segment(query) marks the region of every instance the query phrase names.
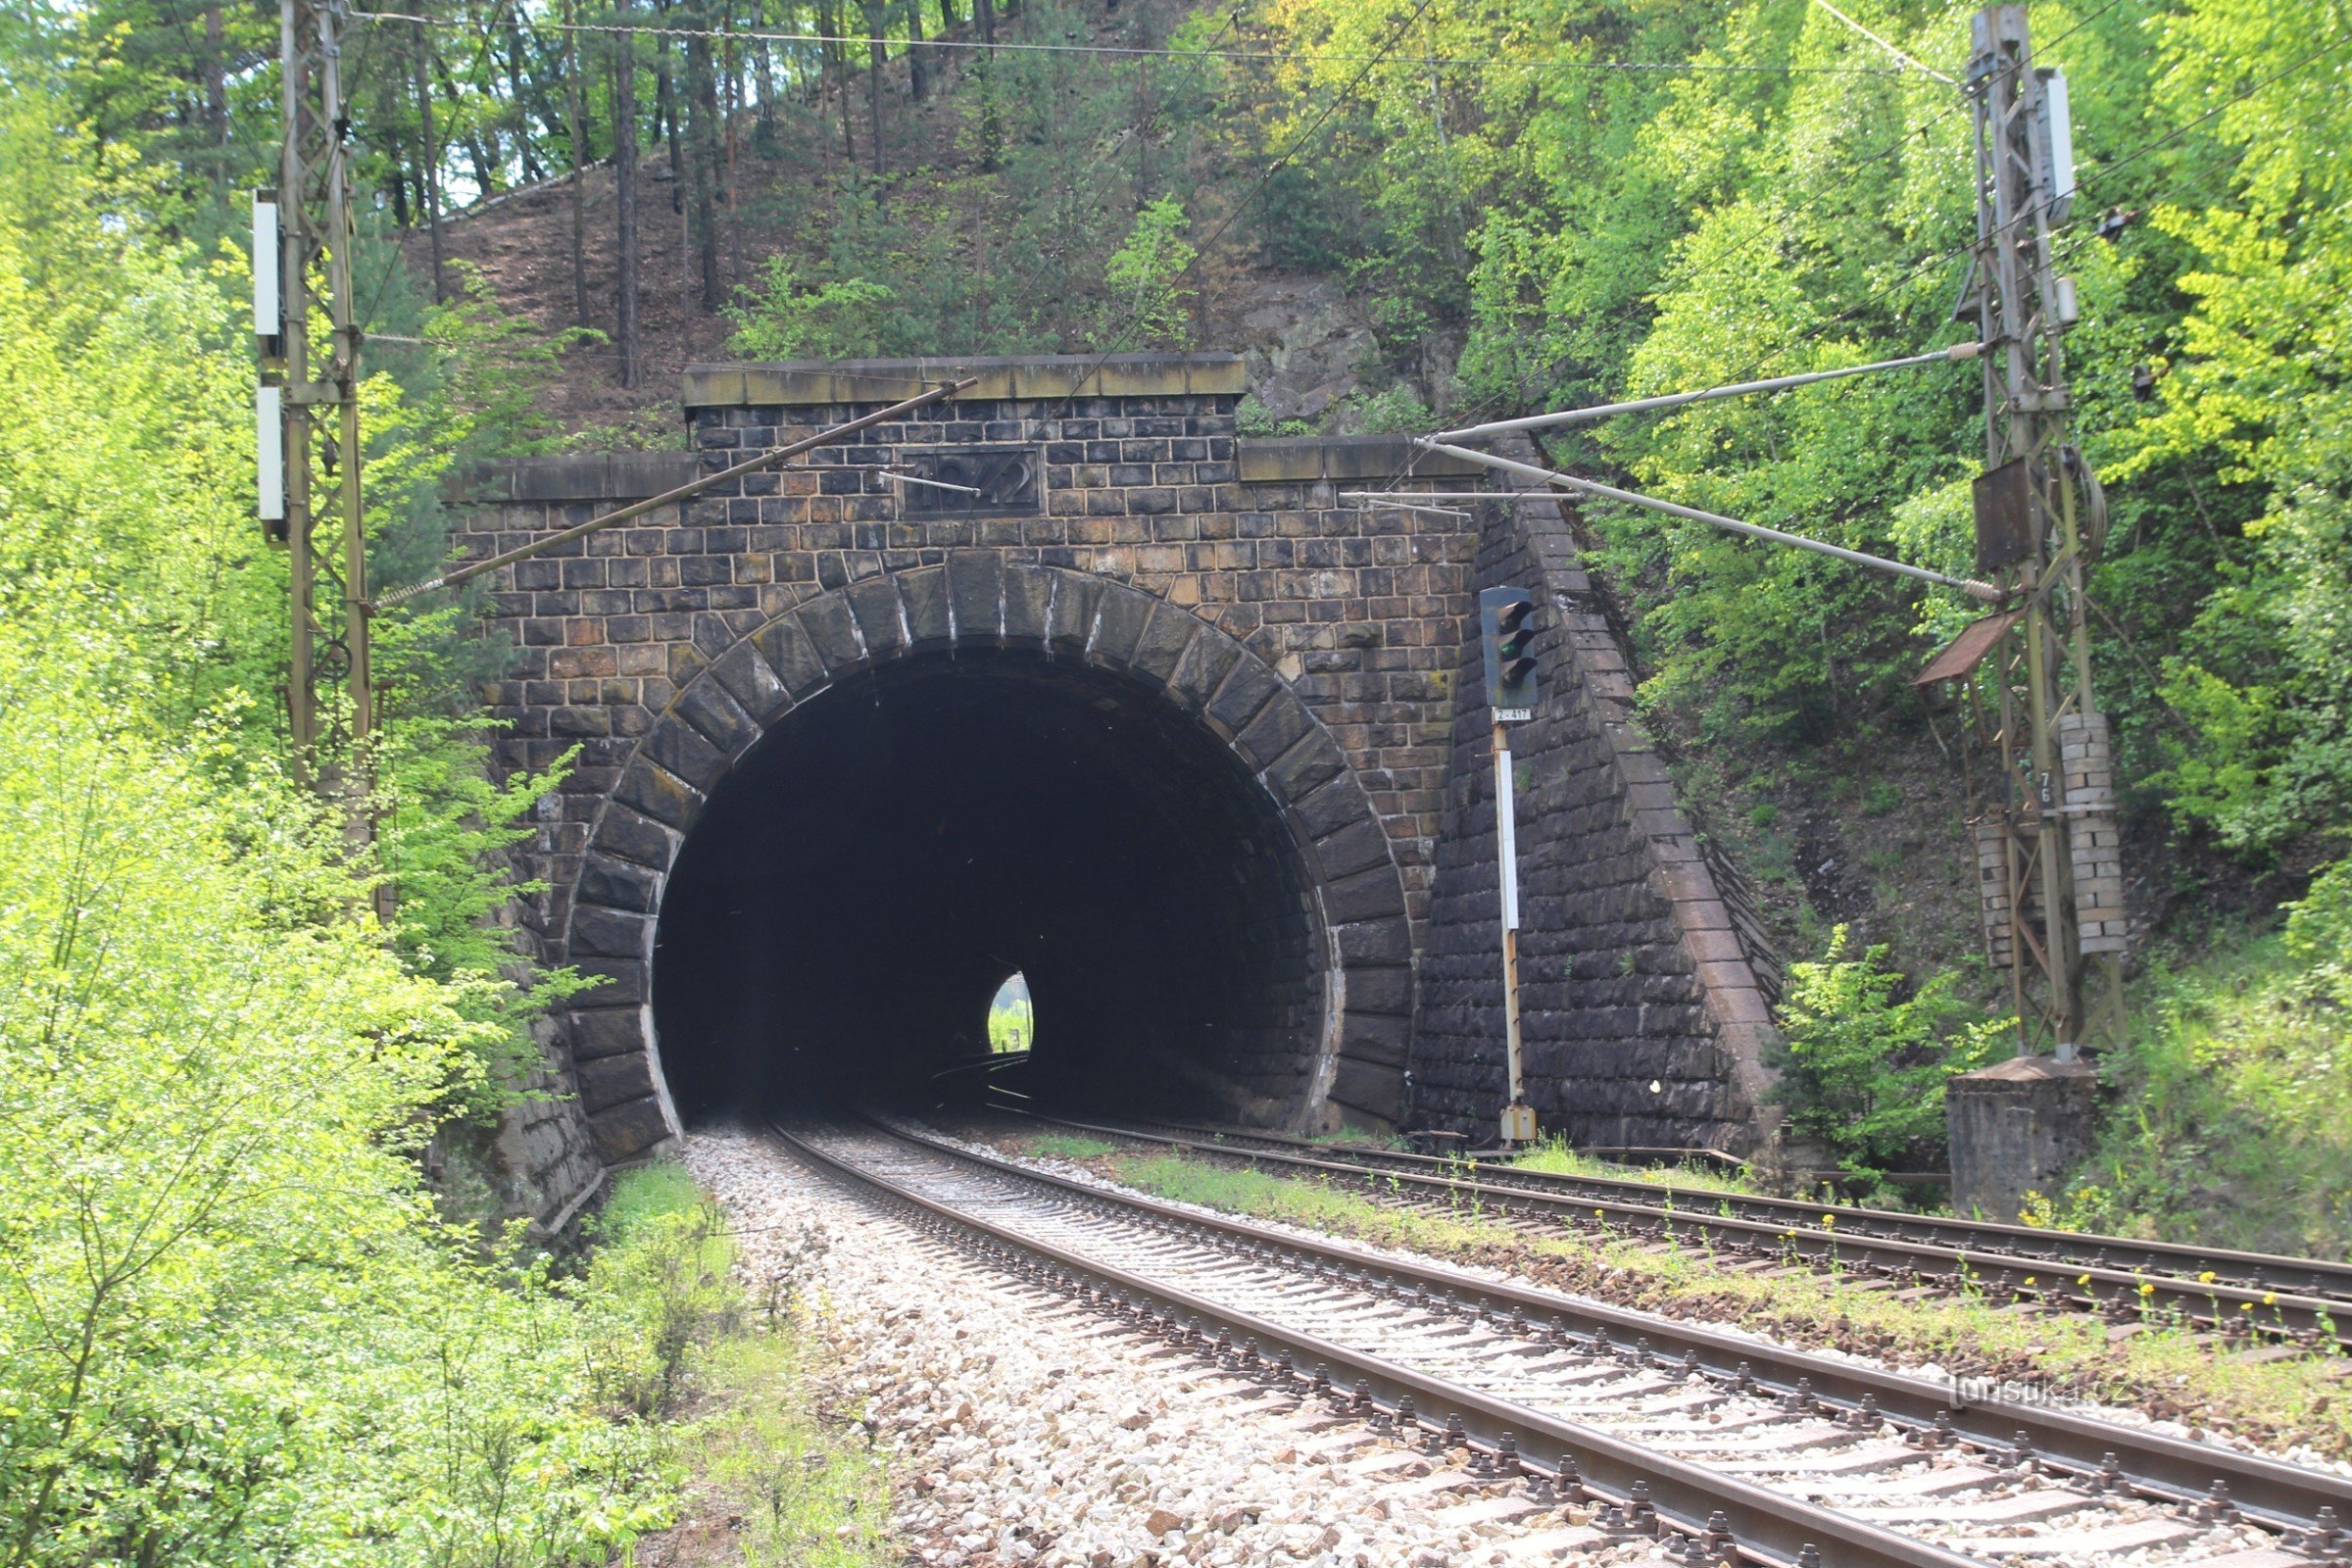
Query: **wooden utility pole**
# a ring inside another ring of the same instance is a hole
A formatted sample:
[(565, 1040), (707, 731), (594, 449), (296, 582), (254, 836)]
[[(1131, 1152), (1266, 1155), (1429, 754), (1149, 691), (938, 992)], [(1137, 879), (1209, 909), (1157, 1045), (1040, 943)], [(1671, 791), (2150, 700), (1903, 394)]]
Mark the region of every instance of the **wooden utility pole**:
[[(2047, 1048), (2060, 1061), (2071, 1061), (2087, 1035), (2120, 1025), (2124, 912), (2108, 725), (2092, 690), (2083, 588), (2086, 564), (2076, 471), (2081, 458), (2068, 443), (2064, 335), (2078, 317), (2073, 281), (2052, 271), (2051, 232), (2071, 212), (2075, 184), (2064, 75), (2032, 61), (2026, 6), (2004, 3), (1977, 14), (1966, 84), (1976, 115), (1978, 235), (1971, 285), (1959, 313), (1980, 326), (1986, 430), (1986, 469), (1974, 484), (1978, 562), (2015, 611), (1988, 662), (1997, 696), (1999, 786), (1976, 825), (1984, 929), (1993, 957), (2009, 967), (2020, 1013), (2020, 1055)], [(2097, 971), (2097, 997), (2085, 997), (2086, 969)]]

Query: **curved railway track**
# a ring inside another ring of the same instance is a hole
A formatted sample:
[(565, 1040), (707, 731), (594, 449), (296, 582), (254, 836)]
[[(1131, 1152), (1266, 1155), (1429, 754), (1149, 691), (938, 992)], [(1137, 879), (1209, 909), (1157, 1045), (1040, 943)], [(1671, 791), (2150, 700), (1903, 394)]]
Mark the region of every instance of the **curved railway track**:
[(2042, 1406), (1954, 1403), (1946, 1386), (1428, 1263), (1270, 1229), (1035, 1170), (902, 1127), (862, 1120), (775, 1130), (802, 1158), (873, 1191), (924, 1230), (958, 1241), (1031, 1282), (1051, 1285), (1263, 1387), (1237, 1405), (1308, 1400), (1449, 1461), (1460, 1485), (1494, 1490), (1495, 1517), (1520, 1519), (1547, 1548), (1597, 1547), (1654, 1534), (1673, 1562), (1921, 1568), (2111, 1560), (2230, 1568), (2342, 1565), (2352, 1544), (2335, 1521), (2352, 1513), (2352, 1479)]
[(2352, 1265), (2014, 1225), (1739, 1194), (1635, 1180), (1531, 1171), (1496, 1162), (1317, 1143), (1263, 1132), (1152, 1121), (1097, 1122), (992, 1104), (998, 1115), (1304, 1177), (1348, 1180), (1375, 1198), (1476, 1203), (1484, 1210), (1573, 1231), (1685, 1242), (1737, 1255), (1870, 1275), (1905, 1288), (1936, 1288), (2061, 1309), (2098, 1312), (2116, 1321), (2185, 1321), (2229, 1339), (2295, 1344), (2352, 1353)]

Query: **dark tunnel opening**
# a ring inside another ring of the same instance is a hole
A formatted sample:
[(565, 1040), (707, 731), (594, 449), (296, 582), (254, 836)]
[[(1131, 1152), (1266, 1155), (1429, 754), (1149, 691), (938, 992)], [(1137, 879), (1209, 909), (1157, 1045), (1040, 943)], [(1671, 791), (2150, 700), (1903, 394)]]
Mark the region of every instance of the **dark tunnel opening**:
[(1063, 1107), (1278, 1119), (1308, 1093), (1324, 1023), (1326, 948), (1304, 858), (1280, 809), (1222, 739), (1156, 691), (1116, 672), (1034, 653), (963, 651), (893, 662), (844, 683), (790, 713), (722, 781), (685, 843), (662, 900), (654, 961), (654, 1013), (661, 1065), (682, 1117), (846, 1096), (937, 1098), (988, 1056), (987, 1009), (1006, 975), (1019, 972), (1052, 1011), (1017, 1078), (1019, 1092)]

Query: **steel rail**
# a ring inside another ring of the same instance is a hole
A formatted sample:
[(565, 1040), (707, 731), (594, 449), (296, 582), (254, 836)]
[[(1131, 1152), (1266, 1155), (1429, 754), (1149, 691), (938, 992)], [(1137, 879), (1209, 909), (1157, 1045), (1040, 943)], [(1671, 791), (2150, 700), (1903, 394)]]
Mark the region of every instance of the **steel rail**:
[[(1401, 1396), (1411, 1396), (1417, 1437), (1423, 1415), (1438, 1417), (1440, 1431), (1451, 1416), (1490, 1454), (1509, 1445), (1524, 1456), (1530, 1439), (1573, 1459), (1576, 1482), (1610, 1502), (1633, 1503), (1640, 1485), (1659, 1518), (1683, 1535), (1704, 1536), (1726, 1525), (1742, 1559), (1778, 1568), (1797, 1562), (1808, 1544), (1843, 1568), (1983, 1568), (1974, 1559), (1633, 1444), (1607, 1433), (1462, 1387), (1071, 1251), (924, 1196), (770, 1122), (771, 1129), (802, 1160), (872, 1190), (933, 1222), (983, 1237), (1000, 1257), (1038, 1260), (1027, 1272), (1108, 1292), (1132, 1315), (1137, 1302), (1197, 1321), (1182, 1340), (1193, 1343), (1200, 1321), (1252, 1343), (1238, 1358), (1245, 1369), (1273, 1355), (1287, 1356), (1295, 1368), (1315, 1367), (1317, 1382), (1352, 1381), (1392, 1424)], [(889, 1128), (877, 1128), (895, 1139), (963, 1158), (978, 1158)], [(1521, 1457), (1521, 1468), (1552, 1479), (1560, 1468)], [(1039, 1174), (1002, 1165), (1004, 1171), (1031, 1181)]]
[(2352, 1346), (2352, 1267), (2322, 1260), (2145, 1242), (2123, 1238), (1653, 1184), (1636, 1180), (1528, 1171), (1490, 1162), (1319, 1144), (1251, 1131), (1200, 1128), (1169, 1122), (1095, 1122), (996, 1105), (996, 1110), (1102, 1136), (1127, 1138), (1221, 1158), (1263, 1161), (1323, 1175), (1375, 1171), (1412, 1185), (1495, 1202), (1523, 1200), (1552, 1218), (1597, 1217), (1607, 1224), (1690, 1226), (1725, 1243), (1837, 1267), (1865, 1266), (1928, 1284), (1940, 1274), (1969, 1279), (1979, 1288), (2085, 1310), (2179, 1310), (2192, 1320), (2231, 1332), (2266, 1333)]
[(1496, 1316), (1527, 1315), (1559, 1323), (1571, 1337), (1627, 1346), (1655, 1360), (1680, 1362), (1712, 1378), (1745, 1379), (1793, 1399), (1853, 1411), (1871, 1401), (1880, 1418), (1920, 1433), (1962, 1440), (1996, 1456), (2016, 1452), (2021, 1438), (2037, 1462), (2097, 1482), (2118, 1480), (2147, 1497), (2183, 1505), (2209, 1497), (2217, 1480), (2239, 1508), (2276, 1526), (2303, 1528), (2317, 1524), (2322, 1508), (2352, 1519), (2352, 1478), (2099, 1419), (2046, 1403), (1971, 1397), (1965, 1384), (1939, 1383), (1715, 1330), (1705, 1326), (1511, 1282), (1488, 1280), (1446, 1265), (1375, 1255), (1342, 1243), (1277, 1232), (1243, 1219), (1183, 1207), (1124, 1190), (1083, 1183), (896, 1128), (884, 1128), (892, 1138), (1071, 1196), (1155, 1217), (1185, 1229), (1315, 1257), (1333, 1266), (1472, 1303)]

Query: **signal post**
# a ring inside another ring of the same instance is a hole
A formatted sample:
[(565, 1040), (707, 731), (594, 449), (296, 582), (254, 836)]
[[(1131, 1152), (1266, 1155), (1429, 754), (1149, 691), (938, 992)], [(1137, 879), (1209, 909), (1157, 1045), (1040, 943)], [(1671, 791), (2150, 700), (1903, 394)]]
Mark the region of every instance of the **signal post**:
[(1507, 586), (1485, 589), (1480, 598), (1483, 663), (1493, 726), (1496, 842), (1504, 992), (1508, 1099), (1500, 1114), (1499, 1137), (1505, 1147), (1535, 1141), (1537, 1130), (1534, 1108), (1525, 1102), (1517, 945), (1519, 917), (1516, 864), (1515, 803), (1507, 725), (1532, 718), (1536, 690), (1533, 643), (1535, 601), (1528, 589)]

